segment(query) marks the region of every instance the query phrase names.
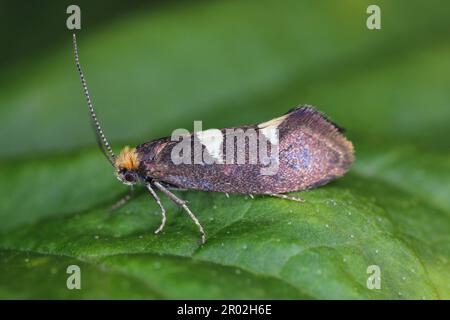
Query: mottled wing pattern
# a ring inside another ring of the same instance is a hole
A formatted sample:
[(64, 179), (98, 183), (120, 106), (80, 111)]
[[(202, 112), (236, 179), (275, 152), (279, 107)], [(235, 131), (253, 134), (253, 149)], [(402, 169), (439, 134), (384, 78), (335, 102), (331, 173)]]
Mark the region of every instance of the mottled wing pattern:
[[(271, 175), (261, 175), (261, 169), (267, 166), (259, 164), (249, 164), (247, 154), (245, 164), (229, 164), (225, 161), (227, 141), (234, 141), (235, 151), (238, 145), (226, 129), (212, 131), (206, 130), (200, 134), (203, 150), (206, 155), (216, 159), (220, 163), (208, 164), (173, 164), (171, 156), (172, 150), (178, 142), (165, 138), (138, 146), (137, 151), (141, 161), (141, 170), (145, 171), (145, 175), (158, 180), (181, 188), (233, 193), (254, 194), (282, 193), (306, 189), (322, 185), (333, 179), (341, 176), (347, 172), (350, 165), (354, 159), (352, 143), (343, 136), (340, 128), (311, 106), (303, 106), (294, 109), (282, 116), (257, 125), (232, 128), (245, 130), (252, 129), (263, 135), (270, 141), (274, 142), (278, 141), (278, 148), (279, 154), (276, 173)], [(239, 152), (247, 151), (249, 146), (246, 139), (245, 146), (246, 150), (239, 150)], [(278, 132), (276, 140), (274, 136), (274, 132)]]

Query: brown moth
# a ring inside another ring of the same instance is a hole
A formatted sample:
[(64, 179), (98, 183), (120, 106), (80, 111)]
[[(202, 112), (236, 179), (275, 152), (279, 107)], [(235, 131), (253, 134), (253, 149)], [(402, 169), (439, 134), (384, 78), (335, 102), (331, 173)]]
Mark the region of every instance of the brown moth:
[[(300, 198), (285, 195), (284, 193), (308, 189), (323, 185), (345, 174), (354, 160), (354, 152), (352, 143), (346, 139), (339, 127), (311, 106), (302, 106), (292, 109), (283, 116), (255, 125), (248, 125), (218, 130), (213, 129), (185, 134), (175, 139), (168, 137), (146, 142), (134, 148), (125, 147), (116, 158), (102, 130), (91, 102), (86, 82), (79, 63), (75, 33), (73, 39), (75, 60), (97, 136), (98, 143), (105, 156), (114, 167), (117, 178), (127, 185), (144, 184), (161, 208), (162, 221), (155, 233), (159, 233), (163, 229), (166, 219), (165, 210), (154, 188), (158, 189), (187, 212), (200, 231), (203, 244), (205, 240), (205, 233), (201, 224), (182, 199), (173, 194), (169, 189), (205, 191), (254, 195), (267, 195), (295, 201), (304, 201)], [(130, 197), (128, 196), (115, 206), (123, 205)]]

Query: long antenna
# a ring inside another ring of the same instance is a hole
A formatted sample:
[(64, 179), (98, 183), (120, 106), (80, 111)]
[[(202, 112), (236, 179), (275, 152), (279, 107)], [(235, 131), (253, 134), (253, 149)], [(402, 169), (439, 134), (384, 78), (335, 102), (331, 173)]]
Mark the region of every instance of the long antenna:
[(115, 156), (104, 134), (92, 104), (87, 85), (86, 81), (79, 62), (78, 50), (77, 46), (76, 35), (77, 34), (73, 33), (73, 43), (75, 62), (80, 78), (84, 93), (89, 109), (92, 120), (93, 125), (96, 131), (96, 136), (97, 142), (101, 150), (109, 162), (114, 166)]

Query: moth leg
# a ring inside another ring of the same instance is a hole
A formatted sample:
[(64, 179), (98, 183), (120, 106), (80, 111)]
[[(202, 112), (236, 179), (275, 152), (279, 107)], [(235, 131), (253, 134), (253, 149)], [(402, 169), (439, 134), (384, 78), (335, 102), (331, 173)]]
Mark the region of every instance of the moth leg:
[(290, 196), (284, 194), (280, 194), (270, 193), (271, 194), (266, 194), (273, 197), (281, 198), (282, 199), (294, 201), (299, 202), (304, 202), (305, 200), (303, 198)]
[(168, 184), (160, 183), (162, 186), (169, 190), (180, 191), (186, 191), (189, 189), (180, 188), (176, 186)]
[(132, 187), (127, 194), (120, 199), (114, 204), (110, 207), (110, 211), (114, 211), (120, 208), (126, 204), (132, 197), (134, 193), (134, 189)]
[(176, 191), (188, 191), (188, 189), (181, 188), (175, 187), (166, 187), (166, 189)]
[(166, 221), (166, 211), (161, 202), (160, 199), (156, 193), (148, 183), (146, 186), (150, 193), (156, 201), (160, 208), (161, 208), (161, 212), (162, 218), (161, 224), (158, 228), (154, 233), (157, 234), (162, 231), (165, 225)]
[(186, 205), (186, 201), (179, 198), (171, 192), (158, 182), (154, 180), (153, 184), (161, 191), (167, 196), (175, 203), (182, 208), (183, 208), (183, 210), (187, 212), (191, 219), (197, 226), (201, 235), (202, 243), (203, 244), (205, 243), (206, 239), (205, 233), (203, 228), (199, 221)]

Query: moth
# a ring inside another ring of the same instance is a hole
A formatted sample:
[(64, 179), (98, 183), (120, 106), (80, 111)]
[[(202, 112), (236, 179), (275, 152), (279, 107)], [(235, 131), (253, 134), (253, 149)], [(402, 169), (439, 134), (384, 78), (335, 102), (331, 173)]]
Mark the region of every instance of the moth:
[[(174, 156), (180, 142), (167, 137), (143, 143), (134, 148), (124, 147), (118, 156), (115, 155), (103, 131), (91, 101), (86, 81), (80, 65), (76, 39), (77, 35), (73, 34), (74, 57), (93, 125), (96, 131), (96, 139), (101, 150), (114, 169), (115, 176), (126, 185), (131, 186), (138, 184), (144, 185), (160, 207), (162, 219), (160, 226), (155, 230), (156, 235), (163, 230), (166, 220), (166, 212), (155, 190), (159, 190), (188, 214), (199, 230), (203, 244), (206, 239), (204, 229), (197, 218), (187, 205), (186, 201), (175, 195), (171, 190), (194, 190), (251, 195), (264, 195), (302, 202), (301, 198), (290, 196), (285, 193), (314, 188), (323, 185), (336, 178), (343, 176), (355, 159), (353, 145), (343, 134), (343, 130), (323, 114), (311, 106), (299, 106), (276, 118), (262, 123), (218, 130), (208, 130), (186, 134), (181, 137), (188, 140), (188, 147), (195, 146), (195, 141), (200, 142), (200, 149), (203, 154), (216, 161), (195, 163), (194, 155), (183, 158), (191, 161), (176, 163)], [(267, 174), (261, 171), (268, 166), (261, 163), (250, 163), (250, 155), (245, 155), (243, 164), (237, 161), (238, 153), (255, 146), (263, 145), (262, 140), (253, 141), (245, 139), (239, 144), (233, 135), (236, 131), (253, 133), (259, 137), (264, 137), (268, 142), (266, 150), (276, 151), (275, 163), (276, 170)], [(237, 152), (224, 162), (230, 147)], [(118, 202), (117, 206), (124, 204), (130, 197), (128, 196)]]

